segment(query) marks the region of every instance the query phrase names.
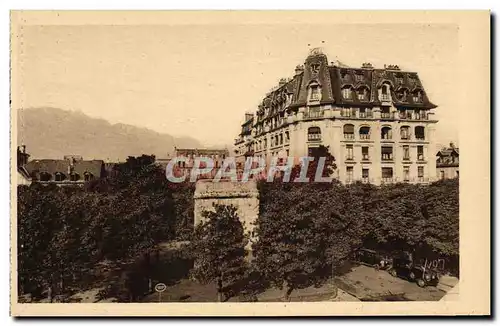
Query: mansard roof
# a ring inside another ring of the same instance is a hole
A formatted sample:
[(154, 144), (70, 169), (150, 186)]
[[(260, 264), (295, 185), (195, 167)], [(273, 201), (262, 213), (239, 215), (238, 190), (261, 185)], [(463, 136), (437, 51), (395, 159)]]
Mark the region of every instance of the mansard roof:
[[(381, 105), (378, 90), (385, 84), (389, 84), (393, 106), (401, 108), (415, 108), (430, 109), (438, 107), (431, 102), (427, 95), (420, 79), (416, 72), (403, 71), (397, 66), (392, 65), (377, 69), (368, 63), (364, 63), (361, 68), (354, 68), (341, 64), (328, 64), (327, 56), (319, 51), (313, 51), (306, 59), (303, 66), (297, 66), (295, 76), (267, 94), (259, 106), (258, 114), (262, 114), (265, 108), (269, 108), (269, 116), (275, 113), (272, 109), (284, 99), (284, 94), (292, 94), (292, 99), (290, 107), (298, 107), (306, 105), (309, 85), (315, 84), (321, 86), (321, 104), (329, 103), (339, 105), (374, 106)], [(357, 96), (353, 96), (349, 99), (342, 98), (342, 88), (350, 88), (354, 92), (366, 92), (367, 96), (361, 100)], [(420, 93), (421, 101), (415, 103), (413, 94)]]

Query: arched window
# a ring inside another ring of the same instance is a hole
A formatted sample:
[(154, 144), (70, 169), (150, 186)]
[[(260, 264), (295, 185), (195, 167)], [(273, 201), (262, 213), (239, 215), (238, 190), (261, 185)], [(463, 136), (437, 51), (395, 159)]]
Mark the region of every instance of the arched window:
[(321, 139), (321, 129), (318, 127), (312, 127), (308, 128), (308, 140), (311, 141), (320, 141)]
[(80, 179), (80, 175), (77, 173), (71, 173), (70, 176), (70, 181), (78, 181)]
[(390, 84), (386, 82), (382, 84), (380, 91), (380, 100), (385, 102), (386, 101), (391, 101), (390, 92)]
[(416, 127), (415, 128), (415, 138), (418, 140), (425, 140), (425, 128), (422, 126), (418, 126)]
[(408, 126), (402, 126), (400, 130), (401, 139), (404, 140), (406, 140), (410, 139), (410, 127)]
[(386, 127), (382, 127), (381, 132), (381, 138), (385, 140), (389, 140), (392, 139), (392, 132), (391, 127), (385, 126)]
[(90, 181), (94, 179), (94, 175), (93, 174), (89, 172), (85, 172), (84, 175), (84, 180), (86, 181)]
[(351, 86), (344, 86), (342, 89), (342, 97), (345, 99), (351, 100), (352, 98), (352, 91)]
[(368, 126), (362, 126), (359, 131), (360, 137), (360, 139), (370, 139), (370, 127)]
[(60, 172), (56, 172), (55, 175), (55, 181), (64, 181), (66, 179), (66, 175), (64, 173)]
[(344, 138), (347, 139), (353, 139), (355, 138), (354, 133), (354, 125), (350, 124), (345, 124), (343, 128)]

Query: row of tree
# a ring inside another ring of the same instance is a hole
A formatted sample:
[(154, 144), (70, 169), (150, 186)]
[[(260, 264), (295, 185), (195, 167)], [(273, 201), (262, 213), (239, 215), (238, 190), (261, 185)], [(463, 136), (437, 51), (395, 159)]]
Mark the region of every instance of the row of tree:
[(18, 191), (18, 259), (19, 293), (31, 293), (35, 295), (48, 289), (49, 293), (65, 293), (71, 287), (79, 288), (83, 286), (80, 282), (101, 263), (118, 266), (139, 256), (149, 255), (159, 243), (188, 236), (192, 228), (193, 184), (168, 184), (163, 168), (153, 164), (154, 157), (145, 156), (137, 158), (130, 157), (128, 161), (116, 167), (117, 172), (110, 177), (86, 184), (84, 188), (68, 188), (51, 185), (46, 186), (35, 183), (30, 186), (19, 186)]
[[(458, 272), (458, 250), (459, 246), (458, 217), (459, 207), (458, 180), (445, 180), (427, 186), (403, 184), (377, 187), (367, 184), (342, 185), (338, 183), (283, 183), (278, 177), (273, 183), (259, 182), (260, 211), (255, 230), (258, 241), (252, 244), (252, 263), (245, 259), (245, 248), (249, 240), (234, 207), (222, 205), (204, 213), (206, 221), (193, 230), (193, 203), (194, 187), (193, 183), (177, 184), (169, 183), (162, 168), (153, 164), (154, 157), (142, 156), (118, 165), (115, 172), (106, 178), (86, 184), (84, 189), (64, 188), (36, 185), (18, 187), (18, 259), (19, 293), (35, 293), (43, 289), (58, 287), (59, 294), (69, 286), (82, 288), (82, 280), (104, 262), (113, 266), (142, 257), (143, 262), (136, 266), (138, 279), (149, 278), (147, 287), (151, 288), (151, 251), (159, 243), (175, 239), (192, 239), (188, 257), (196, 260), (192, 275), (200, 281), (217, 281), (221, 294), (228, 298), (239, 293), (253, 293), (271, 284), (284, 289), (285, 298), (296, 288), (323, 282), (335, 273), (352, 252), (362, 246), (378, 249), (398, 249), (415, 251), (427, 256), (439, 256), (446, 259)], [(335, 167), (333, 158), (326, 153), (327, 161), (325, 174)], [(315, 163), (311, 161), (307, 176), (314, 178)], [(292, 178), (297, 177), (301, 170), (297, 167), (292, 170)], [(134, 296), (126, 297), (122, 300), (135, 300)], [(122, 280), (130, 288), (130, 280)]]
[(404, 250), (429, 259), (441, 258), (448, 262), (446, 270), (458, 275), (459, 239), (459, 211), (458, 180), (444, 180), (427, 186), (403, 184), (379, 187), (359, 183), (347, 186), (337, 184), (260, 182), (260, 213), (255, 229), (257, 240), (252, 246), (252, 262), (245, 261), (245, 247), (249, 239), (236, 213), (236, 208), (229, 206), (215, 206), (214, 211), (205, 212), (205, 222), (196, 227), (191, 250), (196, 263), (193, 273), (199, 280), (218, 283), (220, 293), (225, 294), (225, 300), (238, 293), (257, 292), (270, 285), (283, 289), (285, 301), (294, 289), (321, 284), (339, 272), (341, 267), (354, 251), (362, 247), (388, 251)]

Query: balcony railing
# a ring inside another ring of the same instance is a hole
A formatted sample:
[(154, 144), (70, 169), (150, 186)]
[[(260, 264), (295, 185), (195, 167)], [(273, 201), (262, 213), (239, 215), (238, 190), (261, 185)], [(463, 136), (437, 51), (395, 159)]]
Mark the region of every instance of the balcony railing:
[(324, 111), (307, 111), (309, 112), (304, 112), (304, 118), (307, 119), (313, 119), (320, 118), (324, 117)]
[(321, 141), (321, 134), (308, 134), (308, 141)]
[(360, 136), (359, 134), (361, 140), (366, 140), (370, 139), (370, 134), (361, 134), (360, 132)]
[(417, 159), (419, 161), (425, 161), (424, 155), (422, 154), (418, 154)]
[(394, 178), (392, 177), (382, 177), (381, 179), (382, 183), (392, 183), (394, 182)]
[(381, 95), (380, 100), (384, 102), (387, 102), (391, 100), (390, 95), (383, 95), (385, 94)]
[(372, 118), (373, 116), (373, 115), (370, 111), (369, 113), (367, 112), (359, 112), (359, 118)]
[(382, 155), (381, 160), (384, 161), (393, 161), (393, 156), (392, 154), (390, 155)]
[(362, 156), (362, 160), (365, 161), (369, 161), (370, 159), (369, 155), (367, 154), (363, 154)]
[(390, 112), (381, 112), (381, 118), (384, 119), (394, 119), (395, 117), (394, 113)]
[(355, 137), (354, 133), (344, 133), (344, 139), (354, 140), (355, 138)]
[(420, 141), (424, 141), (425, 140), (425, 136), (421, 135), (417, 135), (415, 136), (416, 140)]
[(341, 116), (344, 117), (356, 118), (356, 112), (342, 111), (341, 112)]
[(354, 156), (352, 155), (347, 155), (346, 157), (346, 161), (353, 161), (354, 160)]

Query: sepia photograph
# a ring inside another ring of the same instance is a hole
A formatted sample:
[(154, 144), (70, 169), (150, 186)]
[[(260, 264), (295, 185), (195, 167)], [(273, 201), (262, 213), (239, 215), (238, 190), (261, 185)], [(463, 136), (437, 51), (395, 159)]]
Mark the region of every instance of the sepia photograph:
[(268, 12), (145, 12), (11, 11), (11, 314), (16, 315), (379, 315), (418, 315), (489, 314), (490, 295), (489, 128), (489, 12)]

